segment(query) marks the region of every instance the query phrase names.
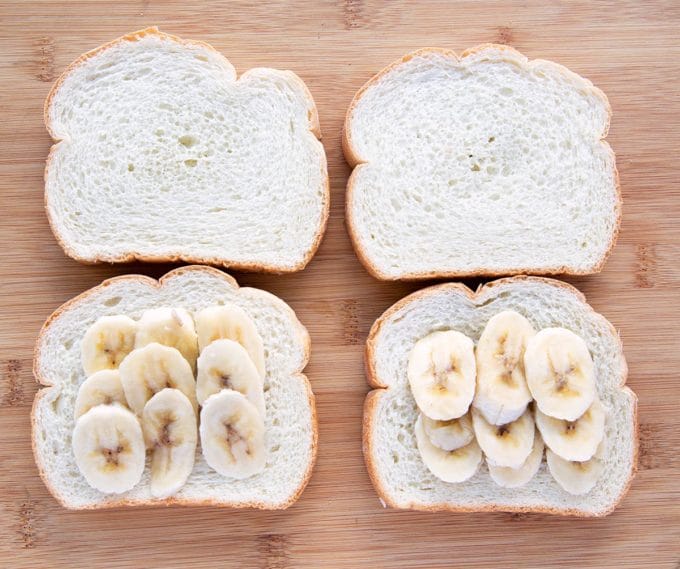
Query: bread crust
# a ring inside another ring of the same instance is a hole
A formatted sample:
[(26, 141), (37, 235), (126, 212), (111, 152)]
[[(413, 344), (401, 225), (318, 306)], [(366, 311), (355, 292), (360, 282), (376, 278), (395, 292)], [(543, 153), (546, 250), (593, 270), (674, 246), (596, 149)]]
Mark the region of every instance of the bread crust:
[[(530, 60), (509, 45), (486, 43), (464, 50), (460, 56), (451, 50), (433, 47), (423, 48), (410, 53), (391, 63), (366, 82), (354, 96), (348, 108), (343, 125), (342, 134), (342, 149), (347, 162), (353, 170), (348, 180), (345, 198), (346, 226), (355, 252), (361, 263), (374, 278), (386, 281), (402, 281), (409, 282), (433, 279), (471, 277), (489, 277), (493, 278), (520, 273), (540, 275), (587, 275), (601, 272), (617, 242), (621, 224), (623, 201), (618, 170), (616, 164), (615, 154), (606, 140), (612, 116), (611, 106), (604, 92), (592, 84), (589, 80), (554, 62), (540, 59)], [(452, 271), (436, 270), (407, 273), (394, 276), (383, 273), (369, 258), (357, 232), (351, 204), (353, 200), (354, 188), (357, 170), (366, 162), (359, 154), (352, 140), (351, 119), (354, 111), (365, 92), (395, 68), (416, 56), (431, 53), (440, 54), (459, 62), (467, 57), (481, 55), (485, 50), (505, 51), (509, 59), (529, 67), (545, 66), (562, 75), (602, 100), (607, 110), (607, 121), (599, 139), (612, 160), (616, 199), (615, 208), (616, 218), (610, 242), (605, 252), (595, 265), (587, 269), (580, 269), (564, 265), (556, 267), (518, 267), (502, 271), (481, 268), (473, 271)]]
[[(159, 263), (182, 262), (193, 264), (203, 264), (219, 266), (235, 270), (281, 274), (294, 273), (304, 269), (318, 250), (326, 230), (330, 209), (330, 183), (325, 152), (322, 168), (324, 177), (323, 208), (320, 221), (311, 246), (301, 261), (291, 267), (283, 267), (271, 264), (258, 262), (239, 262), (217, 257), (204, 257), (192, 255), (148, 255), (133, 251), (119, 255), (110, 255), (100, 254), (93, 257), (82, 257), (66, 241), (59, 231), (58, 222), (53, 217), (47, 205), (47, 188), (45, 188), (43, 201), (49, 225), (59, 245), (68, 256), (86, 265), (94, 265), (104, 263), (130, 263), (136, 261)], [(61, 140), (53, 130), (50, 115), (50, 110), (53, 98), (67, 77), (82, 63), (104, 51), (121, 43), (137, 41), (145, 36), (155, 36), (189, 46), (199, 46), (213, 52), (232, 65), (222, 54), (206, 42), (185, 39), (162, 32), (155, 26), (130, 33), (106, 43), (81, 55), (67, 67), (55, 82), (49, 92), (43, 107), (43, 117), (46, 128), (54, 142), (48, 154), (43, 177), (46, 182), (55, 150)], [(308, 114), (309, 130), (321, 142), (322, 137), (317, 107), (311, 93), (305, 83), (294, 72), (289, 72), (309, 103), (310, 109)]]
[(382, 501), (392, 508), (434, 512), (438, 511), (459, 512), (496, 512), (541, 513), (578, 517), (602, 517), (611, 513), (620, 503), (627, 493), (638, 468), (639, 442), (638, 399), (635, 393), (629, 388), (625, 386), (628, 370), (619, 335), (613, 325), (605, 319), (612, 335), (618, 339), (619, 352), (623, 365), (619, 386), (629, 397), (633, 403), (634, 438), (631, 473), (617, 501), (603, 510), (593, 513), (574, 508), (537, 507), (488, 505), (480, 506), (454, 506), (444, 503), (429, 505), (413, 502), (405, 506), (396, 503), (381, 481), (374, 453), (372, 435), (377, 423), (376, 407), (381, 396), (390, 388), (381, 382), (376, 369), (374, 353), (383, 325), (395, 313), (414, 302), (443, 291), (454, 291), (473, 301), (487, 290), (513, 283), (530, 282), (544, 283), (566, 290), (587, 306), (590, 312), (598, 314), (586, 301), (585, 296), (578, 289), (564, 282), (542, 277), (520, 275), (496, 280), (480, 286), (474, 291), (461, 283), (445, 283), (424, 288), (403, 298), (390, 307), (374, 322), (367, 339), (365, 354), (365, 363), (367, 382), (372, 389), (365, 398), (362, 426), (362, 446), (365, 462), (371, 482)]
[[(315, 399), (309, 379), (302, 372), (308, 363), (311, 351), (311, 341), (308, 333), (291, 308), (279, 298), (267, 292), (240, 286), (233, 277), (215, 268), (204, 266), (185, 266), (170, 271), (157, 280), (143, 275), (123, 275), (110, 278), (64, 303), (51, 314), (43, 325), (39, 334), (34, 348), (33, 365), (33, 373), (36, 380), (44, 389), (39, 389), (34, 398), (31, 413), (31, 444), (35, 462), (44, 484), (56, 500), (65, 508), (72, 510), (88, 510), (107, 509), (134, 506), (194, 506), (205, 505), (230, 508), (250, 508), (266, 510), (278, 510), (287, 508), (297, 501), (310, 480), (317, 457), (318, 437), (318, 423)], [(241, 502), (222, 502), (212, 499), (191, 499), (176, 497), (152, 500), (128, 499), (124, 498), (77, 507), (69, 503), (50, 482), (36, 444), (38, 426), (37, 411), (40, 400), (46, 395), (52, 384), (46, 380), (40, 371), (41, 348), (43, 336), (50, 326), (64, 314), (79, 303), (114, 283), (125, 281), (141, 283), (159, 290), (165, 282), (186, 272), (204, 272), (223, 279), (232, 287), (241, 291), (249, 291), (256, 290), (275, 298), (288, 309), (289, 315), (297, 326), (299, 334), (298, 338), (303, 346), (303, 356), (300, 369), (292, 374), (304, 381), (311, 413), (312, 437), (309, 462), (305, 473), (299, 485), (286, 501), (273, 505), (261, 501)]]

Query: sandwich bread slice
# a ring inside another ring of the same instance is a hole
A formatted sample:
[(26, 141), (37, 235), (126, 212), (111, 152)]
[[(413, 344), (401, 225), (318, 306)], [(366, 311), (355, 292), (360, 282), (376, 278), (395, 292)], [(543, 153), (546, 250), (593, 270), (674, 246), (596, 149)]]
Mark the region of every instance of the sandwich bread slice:
[[(537, 512), (588, 517), (607, 515), (617, 506), (628, 489), (636, 469), (638, 448), (637, 397), (626, 385), (627, 368), (619, 336), (611, 324), (589, 306), (581, 293), (566, 283), (538, 277), (515, 277), (493, 281), (474, 292), (459, 283), (440, 284), (418, 291), (396, 303), (376, 321), (367, 339), (366, 366), (370, 390), (364, 405), (363, 450), (370, 477), (382, 501), (391, 507), (416, 510)], [(451, 350), (445, 355), (437, 346)], [(463, 408), (453, 407), (464, 399)], [(520, 357), (508, 358), (514, 350)]]
[(150, 28), (124, 36), (79, 57), (56, 82), (45, 103), (45, 124), (55, 143), (48, 158), (45, 173), (45, 206), (53, 232), (67, 254), (81, 262), (172, 261), (180, 260), (257, 271), (289, 273), (304, 268), (316, 250), (324, 233), (329, 207), (328, 175), (315, 102), (302, 80), (290, 71), (254, 67), (238, 77), (233, 64), (206, 43), (181, 39)]
[(355, 96), (346, 115), (343, 143), (346, 159), (354, 169), (347, 186), (346, 207), (349, 232), (359, 259), (376, 278), (389, 280), (520, 274), (585, 274), (599, 272), (615, 243), (621, 218), (621, 200), (614, 154), (606, 141), (611, 111), (605, 94), (588, 81), (558, 64), (538, 59), (531, 61), (509, 46), (483, 44), (460, 55), (441, 49), (425, 49), (408, 54), (373, 77)]
[(314, 396), (303, 370), (311, 353), (309, 335), (290, 307), (272, 294), (253, 288), (240, 288), (231, 276), (210, 267), (188, 266), (171, 271), (158, 281), (137, 274), (115, 277), (65, 303), (46, 321), (35, 347), (34, 374), (43, 388), (36, 394), (32, 412), (32, 438), (35, 460), (44, 482), (56, 499), (68, 509), (91, 509), (144, 505), (209, 505), (239, 508), (282, 509), (296, 501), (310, 478), (316, 455), (317, 429)]

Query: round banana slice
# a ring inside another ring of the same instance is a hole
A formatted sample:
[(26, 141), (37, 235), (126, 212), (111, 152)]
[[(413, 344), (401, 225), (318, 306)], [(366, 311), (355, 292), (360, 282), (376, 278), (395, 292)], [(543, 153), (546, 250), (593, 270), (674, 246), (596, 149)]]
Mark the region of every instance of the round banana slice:
[(474, 346), (472, 340), (460, 332), (450, 330), (434, 332), (418, 341), (413, 348), (409, 357), (407, 373), (412, 393), (418, 406), (424, 415), (436, 420), (448, 420), (460, 417), (466, 413), (474, 396), (476, 368), (474, 353)]
[(152, 343), (140, 348), (133, 350), (120, 366), (120, 376), (124, 392), (129, 406), (137, 415), (141, 415), (148, 400), (156, 393), (165, 388), (176, 388), (183, 392), (191, 403), (195, 411), (197, 411), (196, 389), (193, 373), (188, 362), (177, 349), (156, 343)]
[(263, 418), (252, 403), (239, 392), (225, 389), (211, 396), (204, 402), (200, 419), (200, 437), (203, 454), (209, 466), (222, 475), (238, 479), (247, 478), (262, 471), (265, 465), (264, 435), (265, 431)]
[(574, 421), (567, 421), (553, 418), (536, 409), (536, 424), (547, 446), (556, 454), (565, 460), (582, 462), (590, 459), (596, 453), (598, 446), (604, 437), (606, 413), (604, 407), (597, 398), (583, 415)]
[(417, 446), (423, 461), (428, 470), (438, 478), (445, 482), (456, 483), (463, 482), (471, 478), (477, 471), (482, 459), (482, 453), (480, 447), (474, 439), (467, 445), (452, 451), (446, 451), (433, 445), (425, 431), (423, 418), (420, 414), (415, 424), (415, 431)]
[(132, 412), (118, 405), (99, 405), (91, 409), (79, 418), (76, 422), (72, 438), (72, 447), (77, 466), (90, 486), (104, 493), (121, 493), (130, 490), (140, 481), (145, 465), (145, 446), (141, 427), (137, 418)]
[(570, 331), (562, 328), (547, 328), (542, 330), (529, 341), (524, 358), (525, 370), (528, 386), (540, 410), (547, 415), (560, 419), (574, 421), (586, 411), (596, 397), (596, 392), (593, 362), (585, 342), (577, 335)]
[(503, 311), (491, 318), (482, 333), (476, 348), (477, 381), (475, 397), (472, 404), (481, 412), (489, 423), (499, 425), (510, 423), (521, 416), (532, 398), (526, 382), (523, 359), (527, 343), (536, 333), (526, 318), (514, 311)]
[(445, 421), (431, 419), (421, 414), (424, 429), (431, 443), (435, 446), (446, 451), (452, 451), (467, 445), (474, 439), (474, 433), (471, 418), (469, 414), (464, 415), (456, 419)]
[(147, 448), (152, 449), (152, 456), (150, 490), (153, 497), (162, 498), (174, 495), (186, 482), (193, 468), (197, 441), (197, 422), (193, 406), (187, 397), (178, 389), (163, 389), (152, 397), (145, 405), (142, 416), (142, 427)]
[(117, 403), (127, 407), (127, 401), (123, 389), (118, 370), (107, 369), (98, 371), (89, 377), (80, 385), (74, 407), (74, 418), (77, 419), (91, 409), (91, 408), (101, 404), (112, 404)]
[(102, 369), (114, 369), (118, 368), (123, 359), (134, 349), (135, 338), (137, 329), (137, 323), (129, 317), (122, 315), (105, 316), (98, 319), (86, 332), (81, 343), (81, 359), (83, 368), (88, 376)]
[(518, 468), (513, 468), (498, 466), (487, 458), (487, 464), (491, 478), (498, 485), (505, 488), (517, 488), (525, 485), (535, 476), (539, 469), (542, 461), (544, 450), (544, 443), (539, 433), (535, 433), (533, 445), (531, 452), (522, 465)]
[(605, 446), (603, 441), (594, 456), (590, 459), (584, 462), (567, 461), (550, 450), (550, 447), (546, 451), (546, 459), (549, 471), (557, 483), (567, 492), (574, 495), (581, 495), (586, 494), (592, 490), (602, 475), (604, 468), (604, 450)]
[(200, 351), (217, 339), (229, 339), (237, 342), (245, 348), (262, 378), (265, 376), (265, 360), (263, 342), (253, 321), (243, 309), (236, 305), (229, 303), (224, 305), (209, 307), (199, 312), (196, 316), (196, 325), (198, 336), (198, 345)]
[(259, 413), (264, 417), (265, 413), (265, 403), (263, 391), (263, 381), (245, 349), (237, 342), (227, 339), (215, 340), (202, 350), (197, 362), (198, 373), (196, 389), (198, 402), (202, 405), (207, 398), (223, 389), (231, 389), (242, 393), (257, 408)]
[(532, 451), (535, 431), (534, 421), (530, 410), (525, 411), (516, 421), (500, 426), (490, 424), (479, 411), (473, 408), (472, 415), (474, 431), (478, 442), (488, 460), (498, 466), (513, 468), (520, 468)]
[(193, 319), (187, 311), (181, 308), (157, 308), (145, 311), (139, 321), (135, 344), (135, 348), (140, 348), (152, 343), (157, 343), (177, 349), (188, 362), (194, 371), (198, 352), (197, 336)]

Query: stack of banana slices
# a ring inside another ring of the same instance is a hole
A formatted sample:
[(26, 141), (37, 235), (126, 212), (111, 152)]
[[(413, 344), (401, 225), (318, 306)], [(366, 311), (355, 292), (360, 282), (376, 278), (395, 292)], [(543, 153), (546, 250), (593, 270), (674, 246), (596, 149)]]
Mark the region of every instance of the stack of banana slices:
[(180, 490), (192, 472), (199, 435), (203, 455), (209, 466), (222, 475), (238, 479), (246, 478), (260, 472), (265, 466), (264, 422), (265, 408), (264, 392), (265, 360), (262, 339), (249, 315), (235, 304), (207, 307), (193, 317), (183, 308), (160, 308), (147, 310), (137, 322), (126, 315), (100, 317), (87, 331), (82, 341), (82, 363), (87, 379), (80, 385), (74, 407), (75, 423), (72, 446), (77, 465), (89, 485), (103, 493), (123, 493), (138, 484), (144, 472), (147, 450), (151, 455), (150, 490), (152, 497), (167, 498)]
[(483, 331), (476, 347), (470, 338), (459, 332), (451, 330), (433, 332), (416, 343), (409, 357), (407, 374), (411, 390), (420, 412), (415, 424), (416, 443), (424, 463), (435, 476), (446, 482), (459, 483), (470, 479), (478, 470), (484, 455), (492, 480), (501, 487), (512, 488), (523, 486), (535, 476), (541, 465), (545, 445), (548, 469), (558, 484), (566, 491), (575, 495), (588, 493), (595, 485), (604, 467), (603, 459), (606, 410), (597, 397), (593, 362), (585, 342), (576, 334), (563, 328), (546, 328), (537, 333), (526, 318), (514, 311), (505, 311), (492, 316)]

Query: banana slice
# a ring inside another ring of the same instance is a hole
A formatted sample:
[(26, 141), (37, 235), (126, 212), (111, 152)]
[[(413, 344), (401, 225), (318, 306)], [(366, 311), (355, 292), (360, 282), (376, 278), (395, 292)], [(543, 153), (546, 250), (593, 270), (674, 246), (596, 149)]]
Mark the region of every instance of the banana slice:
[(120, 376), (124, 392), (129, 406), (137, 415), (141, 415), (148, 400), (156, 393), (165, 388), (177, 388), (187, 396), (196, 412), (198, 407), (196, 398), (194, 377), (190, 366), (188, 362), (177, 349), (156, 343), (151, 343), (130, 353), (120, 366)]
[(474, 431), (478, 442), (484, 453), (494, 465), (512, 468), (520, 468), (528, 457), (532, 450), (535, 431), (534, 421), (530, 410), (525, 411), (516, 421), (501, 426), (489, 424), (482, 414), (473, 407), (472, 414)]
[(518, 468), (513, 468), (498, 466), (492, 461), (487, 458), (487, 464), (491, 478), (498, 485), (505, 488), (515, 488), (520, 487), (526, 484), (535, 476), (539, 469), (542, 461), (544, 450), (544, 443), (539, 433), (535, 433), (533, 445), (531, 452), (523, 464)]
[(264, 421), (257, 409), (245, 396), (236, 391), (225, 389), (211, 396), (204, 402), (200, 419), (200, 437), (203, 454), (208, 464), (221, 475), (238, 479), (244, 479), (262, 471), (265, 465), (264, 428)]
[(464, 415), (456, 419), (445, 421), (431, 419), (426, 416), (421, 414), (424, 429), (431, 443), (435, 446), (446, 451), (451, 451), (468, 445), (474, 438), (474, 433), (471, 419), (469, 414)]
[(584, 462), (567, 461), (547, 448), (546, 453), (547, 464), (551, 474), (557, 483), (567, 492), (574, 495), (581, 495), (586, 494), (592, 490), (601, 476), (604, 470), (605, 443), (603, 438), (603, 442), (599, 446), (597, 451), (592, 458)]
[(483, 331), (476, 348), (477, 379), (476, 393), (472, 404), (481, 412), (489, 423), (499, 425), (510, 423), (521, 416), (532, 398), (526, 382), (523, 359), (527, 343), (536, 333), (526, 318), (514, 311), (503, 311), (490, 319)]
[(474, 439), (467, 445), (452, 451), (446, 451), (433, 445), (426, 433), (423, 419), (423, 415), (419, 415), (415, 425), (416, 442), (421, 456), (426, 467), (438, 478), (446, 482), (455, 483), (463, 482), (471, 478), (477, 471), (482, 459), (482, 453), (480, 447)]
[(80, 385), (74, 407), (74, 418), (77, 419), (91, 409), (91, 408), (101, 404), (111, 404), (118, 403), (127, 408), (127, 401), (123, 389), (118, 370), (107, 369), (98, 371), (89, 377)]
[(542, 330), (529, 341), (524, 358), (525, 370), (528, 386), (540, 410), (547, 415), (573, 422), (586, 411), (596, 397), (596, 393), (593, 362), (585, 342), (577, 335), (570, 331), (562, 328), (547, 328)]
[(134, 349), (135, 337), (137, 329), (137, 323), (129, 317), (122, 315), (105, 316), (98, 319), (86, 332), (81, 343), (81, 357), (82, 365), (86, 374), (90, 375), (102, 369), (114, 369), (118, 368), (123, 359)]
[(265, 360), (263, 342), (253, 321), (243, 309), (233, 304), (226, 304), (221, 306), (215, 306), (204, 309), (196, 315), (196, 324), (198, 335), (198, 343), (200, 352), (216, 339), (228, 339), (236, 341), (245, 348), (262, 378), (265, 376)]
[(197, 364), (198, 370), (196, 390), (198, 402), (202, 405), (207, 398), (223, 389), (232, 389), (241, 393), (255, 406), (261, 415), (265, 417), (265, 403), (263, 391), (263, 381), (245, 349), (237, 342), (227, 339), (215, 340), (201, 351)]
[(460, 417), (466, 413), (474, 396), (476, 368), (474, 353), (474, 346), (472, 340), (460, 332), (450, 330), (434, 332), (418, 341), (410, 353), (407, 372), (411, 390), (418, 406), (424, 415), (436, 420), (448, 420)]
[(79, 418), (76, 422), (72, 438), (72, 447), (77, 466), (90, 486), (104, 493), (121, 493), (130, 490), (140, 481), (145, 465), (145, 446), (141, 428), (138, 420), (132, 412), (118, 405), (99, 405), (91, 409)]
[(590, 459), (596, 453), (598, 446), (604, 437), (606, 413), (604, 408), (599, 399), (595, 399), (593, 403), (582, 416), (574, 421), (567, 421), (553, 418), (536, 409), (536, 424), (543, 437), (547, 446), (556, 454), (565, 460), (582, 462)]
[(140, 348), (152, 343), (157, 343), (176, 348), (189, 363), (194, 371), (198, 352), (197, 335), (192, 317), (187, 311), (181, 308), (158, 308), (145, 311), (138, 323), (138, 330), (135, 343), (135, 348)]
[(151, 397), (145, 406), (142, 415), (142, 427), (147, 448), (152, 448), (152, 456), (150, 488), (152, 496), (162, 498), (174, 495), (186, 482), (193, 468), (197, 441), (197, 425), (195, 411), (189, 399), (178, 389), (163, 389)]

